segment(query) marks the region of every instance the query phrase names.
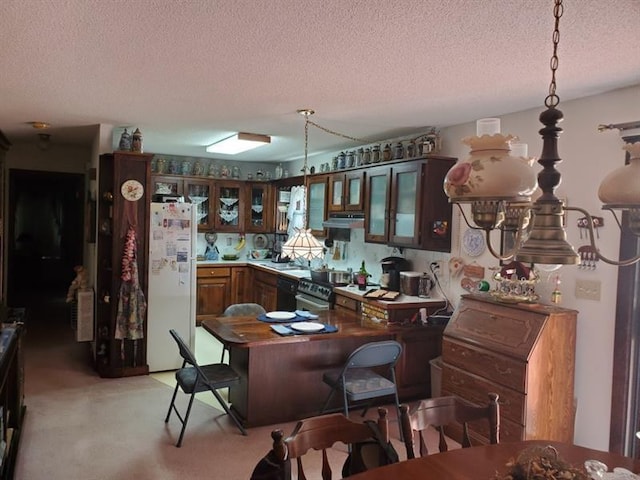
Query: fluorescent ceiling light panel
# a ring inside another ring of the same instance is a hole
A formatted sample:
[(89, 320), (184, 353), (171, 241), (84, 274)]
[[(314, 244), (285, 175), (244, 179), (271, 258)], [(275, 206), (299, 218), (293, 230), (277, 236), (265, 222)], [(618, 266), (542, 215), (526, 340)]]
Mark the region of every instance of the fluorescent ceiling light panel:
[(264, 135), (240, 132), (232, 136), (210, 145), (206, 147), (206, 151), (210, 153), (217, 153), (233, 155), (264, 145), (270, 144), (271, 139), (269, 135)]

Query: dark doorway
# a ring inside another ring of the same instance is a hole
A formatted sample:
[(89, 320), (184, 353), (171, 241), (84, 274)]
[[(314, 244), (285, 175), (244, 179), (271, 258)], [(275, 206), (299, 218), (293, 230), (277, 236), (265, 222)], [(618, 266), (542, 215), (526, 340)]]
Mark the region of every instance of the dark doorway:
[(63, 296), (75, 275), (72, 267), (83, 264), (84, 174), (75, 174), (11, 169), (9, 175), (9, 211), (7, 239), (8, 254), (7, 273), (7, 305), (12, 306), (27, 306), (34, 297), (42, 299)]

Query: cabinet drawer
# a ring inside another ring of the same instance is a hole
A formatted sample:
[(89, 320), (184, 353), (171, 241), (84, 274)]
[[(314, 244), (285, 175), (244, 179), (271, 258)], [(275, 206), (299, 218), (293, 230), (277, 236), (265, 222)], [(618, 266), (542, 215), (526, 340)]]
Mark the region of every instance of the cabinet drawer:
[(464, 304), (459, 307), (447, 326), (446, 335), (480, 345), (495, 351), (526, 360), (528, 353), (532, 351), (548, 316), (521, 309), (471, 300), (467, 300)]
[(346, 297), (338, 294), (335, 298), (335, 302), (336, 306), (339, 306), (352, 311), (357, 312), (358, 310), (358, 306), (359, 302), (357, 300)]
[(476, 347), (458, 342), (448, 338), (443, 338), (443, 360), (449, 364), (460, 368), (465, 371), (479, 375), (497, 383), (511, 388), (520, 392), (526, 393), (526, 371), (527, 365), (524, 361), (520, 361)]
[(483, 405), (487, 403), (488, 399), (488, 393), (493, 392), (499, 394), (500, 413), (501, 417), (508, 418), (517, 423), (524, 425), (526, 396), (520, 393), (503, 386), (493, 383), (483, 378), (462, 371), (443, 362), (442, 381), (442, 391), (448, 391), (469, 401), (474, 404)]
[(231, 274), (231, 267), (197, 267), (197, 277), (229, 277)]

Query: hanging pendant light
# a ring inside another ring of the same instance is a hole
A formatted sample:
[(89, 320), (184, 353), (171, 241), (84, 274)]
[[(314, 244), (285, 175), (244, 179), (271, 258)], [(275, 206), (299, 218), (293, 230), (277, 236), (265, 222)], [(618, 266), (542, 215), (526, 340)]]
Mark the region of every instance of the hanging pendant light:
[[(312, 235), (311, 230), (307, 228), (307, 217), (305, 213), (304, 228), (296, 228), (294, 234), (282, 245), (282, 254), (289, 257), (293, 260), (301, 258), (309, 261), (318, 258), (322, 258), (324, 254), (324, 249), (321, 243)], [(297, 112), (305, 117), (304, 157), (303, 173), (304, 183), (306, 189), (306, 177), (308, 166), (308, 138), (309, 116), (313, 114), (315, 110), (307, 109), (302, 109)]]
[[(564, 224), (567, 211), (577, 211), (585, 216), (590, 245), (598, 260), (617, 266), (626, 266), (640, 261), (640, 256), (620, 261), (608, 259), (596, 248), (594, 234), (594, 222), (589, 212), (579, 207), (566, 205), (554, 194), (561, 181), (561, 174), (554, 166), (561, 160), (558, 154), (558, 138), (562, 130), (558, 125), (564, 116), (558, 108), (559, 98), (556, 94), (556, 73), (558, 66), (559, 22), (563, 12), (562, 0), (555, 0), (554, 10), (553, 53), (550, 64), (552, 75), (548, 94), (544, 102), (547, 109), (540, 114), (540, 121), (544, 126), (539, 132), (543, 140), (542, 154), (537, 162), (544, 168), (537, 176), (537, 182), (543, 194), (532, 204), (528, 201), (535, 187), (531, 180), (531, 171), (522, 164), (514, 163), (513, 157), (521, 157), (528, 162), (526, 155), (512, 154), (510, 142), (515, 137), (499, 135), (499, 127), (484, 131), (493, 119), (481, 119), (478, 124), (478, 136), (462, 140), (471, 147), (470, 158), (453, 166), (445, 178), (444, 190), (453, 204), (470, 203), (474, 226), (468, 222), (462, 209), (463, 217), (470, 227), (484, 229), (490, 253), (501, 260), (514, 259), (521, 262), (555, 266), (580, 264), (580, 257), (568, 240)], [(620, 210), (626, 214), (626, 226), (635, 236), (640, 236), (640, 184), (637, 180), (640, 173), (640, 144), (629, 144), (624, 147), (630, 154), (630, 163), (610, 173), (600, 185), (599, 196), (604, 205), (603, 209), (611, 211)], [(516, 233), (515, 247), (505, 255), (496, 253), (490, 242), (490, 231), (498, 228)], [(623, 221), (616, 218), (618, 225), (623, 229)]]

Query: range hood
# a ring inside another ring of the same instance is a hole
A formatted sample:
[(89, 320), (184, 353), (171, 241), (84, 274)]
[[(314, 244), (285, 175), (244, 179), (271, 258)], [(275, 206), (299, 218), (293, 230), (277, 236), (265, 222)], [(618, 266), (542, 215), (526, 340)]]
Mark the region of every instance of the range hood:
[(360, 228), (364, 228), (364, 212), (345, 212), (343, 213), (332, 213), (327, 220), (322, 223), (323, 227), (328, 228), (349, 229)]

